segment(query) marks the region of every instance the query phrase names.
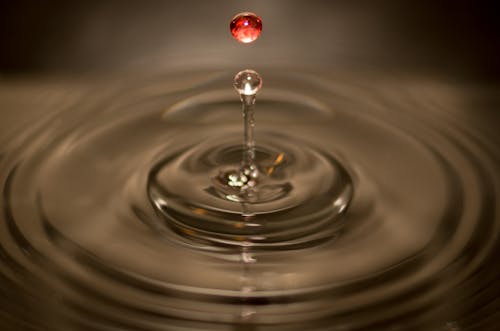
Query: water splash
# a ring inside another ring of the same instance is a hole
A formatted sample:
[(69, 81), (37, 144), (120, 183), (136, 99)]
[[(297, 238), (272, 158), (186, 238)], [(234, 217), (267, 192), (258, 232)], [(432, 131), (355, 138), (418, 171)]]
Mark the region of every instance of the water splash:
[[(171, 75), (107, 89), (95, 82), (75, 93), (69, 86), (61, 86), (55, 103), (38, 103), (47, 118), (31, 123), (10, 138), (2, 136), (0, 167), (1, 198), (0, 247), (1, 306), (4, 312), (0, 324), (5, 329), (33, 328), (65, 331), (74, 329), (215, 330), (325, 330), (442, 330), (450, 320), (463, 330), (496, 326), (498, 266), (499, 203), (498, 148), (485, 131), (463, 120), (466, 106), (444, 87), (431, 96), (414, 81), (348, 76), (336, 72), (334, 79), (323, 74), (270, 74), (266, 75), (266, 89), (259, 94), (256, 159), (271, 188), (280, 185), (282, 195), (268, 194), (261, 204), (249, 204), (249, 217), (242, 217), (242, 203), (222, 197), (212, 181), (222, 167), (239, 168), (242, 154), (240, 105), (227, 85), (230, 75), (200, 73), (180, 80)], [(219, 205), (228, 211), (223, 219), (210, 207)], [(177, 217), (179, 213), (190, 213), (197, 218)]]

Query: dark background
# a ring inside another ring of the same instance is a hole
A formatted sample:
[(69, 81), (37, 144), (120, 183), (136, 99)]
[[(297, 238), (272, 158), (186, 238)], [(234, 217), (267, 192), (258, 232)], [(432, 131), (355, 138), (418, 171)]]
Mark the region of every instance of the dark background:
[[(498, 81), (500, 76), (500, 14), (493, 1), (437, 0), (404, 1), (398, 0), (368, 1), (338, 0), (258, 0), (250, 1), (218, 0), (146, 1), (112, 0), (108, 1), (20, 0), (0, 0), (0, 73), (5, 75), (53, 73), (69, 75), (84, 72), (107, 72), (144, 69), (153, 70), (237, 66), (246, 64), (276, 66), (356, 66), (364, 63), (386, 70), (425, 74), (433, 74), (485, 81)], [(241, 11), (254, 11), (263, 18), (264, 30), (260, 39), (252, 45), (241, 45), (234, 41), (229, 34), (228, 24), (233, 15)]]

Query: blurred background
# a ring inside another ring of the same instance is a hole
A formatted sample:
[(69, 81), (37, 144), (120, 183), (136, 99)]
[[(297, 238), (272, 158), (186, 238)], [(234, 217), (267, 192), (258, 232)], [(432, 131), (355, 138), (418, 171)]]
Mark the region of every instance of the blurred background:
[[(476, 81), (497, 81), (500, 75), (500, 14), (494, 1), (440, 0), (401, 1), (395, 0), (362, 1), (334, 0), (210, 0), (184, 0), (180, 1), (158, 0), (136, 1), (131, 0), (83, 1), (49, 0), (2, 0), (0, 7), (0, 71), (3, 75), (22, 74), (42, 74), (73, 75), (77, 73), (172, 69), (177, 70), (234, 66), (354, 67), (366, 64), (385, 70), (413, 74), (438, 75)], [(228, 24), (233, 15), (241, 11), (254, 11), (263, 18), (264, 28), (261, 38), (253, 44), (244, 46), (231, 39)]]
[[(49, 111), (61, 111), (69, 121), (73, 109), (90, 110), (100, 99), (115, 102), (115, 94), (126, 99), (129, 91), (156, 75), (169, 78), (168, 73), (196, 72), (200, 70), (223, 70), (232, 74), (246, 68), (257, 69), (265, 78), (267, 70), (301, 70), (322, 73), (333, 81), (342, 75), (349, 78), (349, 87), (366, 94), (387, 93), (386, 98), (422, 112), (432, 109), (446, 113), (461, 127), (468, 127), (488, 138), (496, 154), (500, 143), (500, 8), (494, 0), (183, 0), (0, 0), (0, 157), (10, 142), (23, 137), (23, 128), (37, 125)], [(234, 14), (250, 10), (263, 18), (263, 33), (257, 41), (249, 45), (238, 44), (230, 35), (229, 23)], [(484, 301), (471, 295), (472, 300), (461, 304), (481, 310), (483, 302), (493, 302), (484, 315), (493, 316), (489, 321), (493, 325), (498, 315), (498, 286), (493, 281), (482, 286)], [(0, 296), (0, 329), (3, 309), (15, 307), (9, 298)], [(476, 269), (479, 275), (486, 269), (495, 277), (499, 268), (492, 263), (483, 269)], [(488, 196), (488, 202), (495, 204), (495, 191), (478, 192)], [(27, 309), (22, 305), (11, 315), (25, 317)], [(40, 122), (41, 132), (50, 134), (53, 123), (44, 128)], [(470, 287), (471, 293), (482, 280), (479, 276)], [(498, 236), (495, 248), (491, 256), (498, 256)], [(414, 104), (422, 108), (413, 108), (415, 98), (422, 102)], [(162, 84), (155, 93), (164, 93)], [(451, 326), (446, 331), (462, 330)], [(62, 119), (58, 126), (64, 127)]]

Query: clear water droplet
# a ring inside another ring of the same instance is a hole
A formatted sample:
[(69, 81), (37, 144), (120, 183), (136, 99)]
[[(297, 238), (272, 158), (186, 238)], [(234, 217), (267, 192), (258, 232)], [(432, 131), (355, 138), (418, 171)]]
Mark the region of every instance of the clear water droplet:
[(233, 81), (233, 85), (236, 90), (240, 95), (244, 95), (248, 96), (255, 95), (259, 92), (262, 86), (262, 79), (260, 75), (255, 71), (250, 69), (246, 69), (236, 74)]

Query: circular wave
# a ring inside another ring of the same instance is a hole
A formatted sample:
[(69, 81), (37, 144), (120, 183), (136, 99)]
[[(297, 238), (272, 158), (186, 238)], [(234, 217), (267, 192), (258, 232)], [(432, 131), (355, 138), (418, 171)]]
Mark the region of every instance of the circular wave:
[[(181, 82), (173, 76), (131, 85), (122, 84), (111, 91), (94, 90), (75, 102), (62, 103), (59, 109), (47, 109), (47, 118), (22, 129), (2, 149), (0, 161), (1, 205), (0, 256), (3, 326), (59, 330), (181, 330), (326, 330), (481, 330), (495, 324), (498, 307), (498, 268), (495, 261), (499, 248), (499, 203), (498, 148), (477, 129), (468, 125), (446, 104), (412, 93), (412, 89), (383, 82), (362, 83), (352, 79), (322, 79), (321, 75), (295, 74), (284, 76), (269, 74), (256, 106), (256, 140), (262, 162), (268, 170), (281, 152), (291, 157), (288, 164), (275, 172), (282, 196), (272, 191), (268, 204), (254, 206), (256, 213), (291, 209), (299, 211), (281, 222), (257, 221), (260, 230), (238, 227), (241, 203), (231, 204), (209, 189), (217, 165), (237, 162), (240, 119), (238, 99), (232, 92), (230, 75), (196, 75)], [(184, 215), (174, 215), (160, 203), (167, 196), (167, 207), (175, 194), (195, 204), (189, 211), (204, 210), (191, 220)], [(331, 213), (340, 196), (350, 205), (325, 226), (315, 214)], [(243, 244), (225, 247), (195, 232), (211, 230), (210, 238)], [(211, 217), (206, 208), (232, 212), (233, 218)], [(267, 240), (248, 240), (255, 233)], [(283, 243), (295, 243), (283, 250)]]

